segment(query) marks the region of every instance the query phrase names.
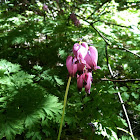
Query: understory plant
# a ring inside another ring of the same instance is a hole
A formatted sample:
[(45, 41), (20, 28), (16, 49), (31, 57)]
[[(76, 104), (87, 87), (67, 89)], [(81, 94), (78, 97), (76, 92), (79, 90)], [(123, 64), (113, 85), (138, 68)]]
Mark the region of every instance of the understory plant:
[(85, 42), (78, 42), (80, 43), (75, 43), (73, 47), (73, 52), (72, 56), (68, 56), (66, 60), (66, 65), (69, 73), (69, 77), (66, 89), (64, 100), (63, 112), (62, 115), (60, 127), (59, 129), (58, 140), (60, 140), (62, 128), (63, 123), (64, 119), (65, 110), (67, 98), (69, 86), (70, 85), (71, 77), (74, 77), (76, 74), (77, 72), (77, 87), (79, 91), (81, 91), (84, 85), (86, 93), (90, 94), (90, 92), (91, 84), (93, 80), (92, 76), (92, 72), (93, 70), (102, 69), (98, 66), (97, 65), (98, 57), (98, 53), (97, 49), (93, 46), (87, 46), (89, 45)]

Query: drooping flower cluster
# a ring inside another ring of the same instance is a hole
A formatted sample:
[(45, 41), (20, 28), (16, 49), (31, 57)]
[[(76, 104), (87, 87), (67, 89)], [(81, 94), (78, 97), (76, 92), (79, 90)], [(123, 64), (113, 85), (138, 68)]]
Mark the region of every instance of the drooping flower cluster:
[(98, 65), (97, 67), (98, 56), (98, 52), (96, 48), (92, 46), (88, 46), (87, 43), (83, 42), (81, 43), (75, 43), (73, 47), (73, 52), (74, 56), (68, 56), (66, 60), (66, 65), (70, 76), (73, 77), (76, 75), (76, 71), (77, 73), (77, 86), (79, 90), (80, 92), (84, 86), (85, 87), (85, 91), (90, 94), (90, 90), (92, 81), (92, 70), (96, 70), (101, 68)]
[(79, 21), (74, 13), (71, 13), (70, 17), (73, 22), (75, 26), (79, 26), (80, 25), (80, 21)]

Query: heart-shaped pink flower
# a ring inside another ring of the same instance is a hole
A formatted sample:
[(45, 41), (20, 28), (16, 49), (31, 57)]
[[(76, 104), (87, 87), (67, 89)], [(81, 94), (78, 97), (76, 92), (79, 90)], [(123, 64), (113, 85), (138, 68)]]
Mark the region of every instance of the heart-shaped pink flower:
[(77, 64), (76, 63), (77, 59), (72, 57), (73, 56), (68, 56), (66, 60), (66, 64), (68, 71), (70, 75), (70, 76), (74, 77), (75, 73), (76, 75), (77, 69)]
[(42, 8), (43, 8), (44, 11), (47, 11), (48, 9), (48, 7), (45, 3)]
[(81, 61), (79, 60), (84, 59), (87, 54), (88, 50), (88, 46), (87, 43), (83, 42), (81, 45), (77, 43), (74, 44), (73, 48), (73, 52), (78, 61)]
[(95, 70), (100, 69), (101, 69), (98, 65), (97, 67), (98, 56), (98, 52), (96, 48), (92, 46), (90, 46), (88, 50), (87, 54), (84, 59), (85, 60), (87, 64), (86, 63), (87, 68), (90, 68)]
[(86, 73), (84, 75), (85, 88), (85, 91), (90, 94), (90, 90), (92, 81), (92, 73), (90, 72)]
[(81, 91), (83, 87), (83, 82), (84, 78), (83, 80), (83, 74), (79, 75), (77, 73), (77, 87), (79, 91)]

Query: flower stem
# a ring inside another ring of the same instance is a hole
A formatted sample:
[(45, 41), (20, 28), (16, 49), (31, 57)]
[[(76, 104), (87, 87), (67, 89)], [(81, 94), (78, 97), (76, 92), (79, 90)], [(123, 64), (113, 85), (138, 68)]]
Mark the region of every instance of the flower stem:
[(117, 129), (122, 131), (130, 135), (133, 139), (134, 140), (135, 140), (134, 135), (128, 131), (122, 128), (117, 127)]
[(68, 80), (66, 89), (65, 93), (64, 102), (63, 110), (61, 120), (59, 131), (59, 132), (57, 140), (60, 140), (62, 128), (64, 119), (65, 110), (67, 99), (68, 92), (71, 79), (71, 75)]

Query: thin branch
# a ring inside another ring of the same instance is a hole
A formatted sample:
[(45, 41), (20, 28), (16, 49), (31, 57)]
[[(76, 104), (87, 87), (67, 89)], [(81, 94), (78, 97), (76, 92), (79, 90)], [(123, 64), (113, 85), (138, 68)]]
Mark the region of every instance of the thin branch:
[[(125, 114), (128, 125), (130, 132), (132, 135), (131, 134), (132, 140), (136, 140), (134, 138), (133, 131), (132, 130), (130, 121), (125, 107), (123, 100), (119, 91), (118, 92), (118, 96), (120, 100), (123, 110)], [(105, 47), (106, 57), (107, 61), (108, 69), (112, 77), (114, 77), (113, 72), (110, 65), (108, 59), (109, 61), (108, 56), (107, 45), (107, 43)], [(116, 86), (117, 91), (118, 90), (118, 86)], [(114, 81), (114, 85), (117, 85), (115, 83)]]
[[(108, 41), (111, 41), (105, 37), (103, 34), (102, 34), (93, 26), (93, 23), (90, 23), (88, 22), (91, 26), (100, 36), (104, 40), (107, 45), (111, 46), (111, 44)], [(108, 41), (107, 40), (108, 40)]]
[[(126, 4), (127, 6), (123, 7), (119, 7), (118, 10), (125, 10), (129, 8), (140, 8), (140, 2), (126, 2)], [(129, 5), (130, 6), (128, 6), (128, 5)]]
[[(112, 47), (112, 45), (110, 43), (113, 43), (96, 29), (94, 26), (93, 23), (90, 23), (87, 21), (91, 25), (91, 27), (93, 27), (94, 29), (100, 36), (104, 40), (106, 44)], [(118, 49), (124, 50), (133, 54), (134, 55), (140, 58), (140, 55), (136, 54), (136, 53), (134, 53), (128, 49), (125, 48), (123, 47), (122, 48), (117, 48)], [(119, 47), (119, 46), (117, 45)], [(109, 41), (109, 42), (108, 42)], [(110, 43), (109, 43), (110, 42)]]
[(121, 49), (133, 54), (134, 55), (135, 55), (140, 58), (140, 55), (135, 53), (134, 53), (128, 49), (127, 49), (123, 47), (124, 48), (118, 48)]
[(113, 23), (100, 20), (98, 20), (93, 23), (98, 22), (102, 22), (108, 25), (112, 25), (121, 27), (126, 28), (133, 28), (130, 26), (125, 26)]
[[(110, 40), (107, 38), (101, 33), (99, 32), (101, 31), (99, 31), (95, 28), (93, 24), (95, 23), (93, 22), (91, 23), (83, 18), (77, 15), (75, 16), (77, 16), (86, 22), (90, 24), (90, 25), (99, 35), (105, 42), (105, 43), (111, 47), (112, 47), (112, 43), (111, 40)], [(115, 48), (115, 49), (119, 49), (124, 50), (140, 58), (140, 55), (135, 53), (134, 53), (128, 49), (127, 49), (123, 47), (119, 48)], [(116, 43), (115, 45), (119, 47)]]
[[(129, 129), (131, 134), (132, 140), (136, 140), (134, 138), (133, 132), (131, 126), (131, 125), (127, 112), (123, 101), (121, 95), (119, 91), (118, 92), (118, 95), (123, 108), (127, 121)], [(118, 91), (118, 86), (117, 85), (116, 88)]]
[(104, 78), (101, 78), (101, 81), (106, 81), (119, 82), (131, 82), (134, 81), (132, 82), (139, 81), (140, 81), (140, 79), (123, 79), (117, 80)]
[[(94, 22), (91, 23), (88, 21), (77, 15), (76, 16), (80, 17), (83, 20), (90, 24), (90, 25), (99, 35), (104, 40), (107, 45), (109, 45), (111, 47), (113, 46), (111, 44), (112, 44), (111, 40), (108, 39), (108, 38), (106, 38), (102, 33), (100, 33), (100, 31), (99, 31), (94, 27), (94, 25), (93, 26)], [(122, 48), (117, 48), (118, 49), (124, 50), (133, 54), (134, 55), (140, 58), (140, 55), (137, 54), (135, 53), (134, 53), (128, 49), (125, 48), (123, 46)], [(119, 47), (117, 44), (114, 44)], [(111, 43), (111, 44), (110, 43)], [(115, 49), (116, 49), (116, 48)]]
[[(96, 29), (93, 24), (94, 23), (91, 23), (88, 21), (84, 19), (83, 20), (90, 24), (92, 28), (94, 28), (94, 29), (101, 37), (105, 42), (106, 44), (105, 50), (107, 62), (108, 69), (110, 73), (112, 78), (116, 77), (115, 76), (113, 73), (112, 69), (109, 63), (108, 54), (107, 46), (111, 46), (112, 48), (112, 44), (109, 43), (113, 43), (108, 39)], [(132, 133), (131, 137), (132, 135), (132, 140), (136, 140), (134, 138), (133, 132), (131, 126), (131, 125), (127, 112), (123, 101), (121, 95), (119, 91), (118, 92), (118, 96), (122, 105), (123, 110), (125, 114), (128, 125), (131, 135)], [(113, 80), (115, 86), (116, 83), (115, 80), (114, 82)], [(116, 86), (116, 89), (118, 89), (118, 86)], [(130, 52), (132, 53), (133, 52), (129, 51)]]
[(105, 3), (109, 2), (109, 0), (105, 0), (102, 4), (97, 6), (93, 12), (92, 14), (91, 12), (91, 15), (86, 19), (89, 19), (93, 14), (94, 16), (95, 12), (99, 10)]
[[(108, 54), (107, 46), (111, 46), (111, 47), (113, 46), (109, 43), (113, 43), (112, 42), (99, 32), (94, 26), (93, 23), (88, 22), (90, 21), (84, 20), (85, 21), (90, 24), (92, 28), (95, 28), (94, 29), (101, 37), (105, 42), (106, 44), (105, 50), (107, 62), (108, 69), (113, 79), (115, 76), (116, 75), (114, 75), (111, 67), (109, 63)], [(119, 91), (118, 92), (118, 96), (122, 105), (123, 110), (125, 114), (128, 125), (130, 132), (132, 135), (131, 134), (132, 140), (136, 140), (134, 138), (133, 132), (131, 126), (131, 125), (127, 112), (123, 101), (121, 95)], [(134, 54), (134, 53), (129, 50), (126, 51), (128, 51)], [(114, 80), (113, 83), (114, 81), (114, 86), (116, 84)], [(118, 86), (116, 86), (116, 89), (118, 89)]]

